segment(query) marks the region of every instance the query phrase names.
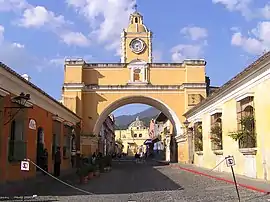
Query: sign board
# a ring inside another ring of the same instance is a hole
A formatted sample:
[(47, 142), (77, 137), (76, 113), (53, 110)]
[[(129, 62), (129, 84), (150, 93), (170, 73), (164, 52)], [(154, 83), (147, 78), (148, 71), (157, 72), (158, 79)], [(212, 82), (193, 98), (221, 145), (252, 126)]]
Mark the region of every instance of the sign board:
[(228, 156), (227, 158), (226, 156), (226, 161), (227, 167), (230, 167), (235, 165), (234, 157), (232, 156)]
[(29, 129), (36, 130), (36, 121), (34, 119), (30, 119), (29, 122)]
[(21, 161), (21, 171), (29, 171), (30, 166), (28, 161)]

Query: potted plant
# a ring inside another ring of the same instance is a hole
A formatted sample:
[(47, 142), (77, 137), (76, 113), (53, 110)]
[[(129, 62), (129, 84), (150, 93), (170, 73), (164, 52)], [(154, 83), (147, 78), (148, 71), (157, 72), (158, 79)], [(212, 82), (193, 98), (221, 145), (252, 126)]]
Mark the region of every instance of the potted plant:
[(80, 183), (85, 184), (88, 182), (88, 171), (87, 167), (83, 166), (84, 167), (79, 168), (77, 172), (78, 176), (79, 174), (80, 179)]
[(93, 178), (94, 174), (94, 166), (90, 164), (89, 166), (88, 164), (88, 178), (89, 180)]
[(96, 177), (100, 176), (99, 165), (95, 165), (94, 176), (98, 176)]
[(199, 125), (195, 128), (194, 141), (195, 150), (196, 152), (200, 152), (203, 151), (203, 139), (202, 130), (202, 126), (201, 124)]
[(241, 129), (235, 132), (231, 132), (228, 136), (229, 136), (236, 141), (239, 141), (239, 147), (242, 148), (252, 148), (256, 147), (256, 136), (255, 127), (254, 129), (255, 124), (254, 115), (248, 115), (241, 118), (239, 124), (241, 125)]
[(211, 138), (210, 136), (211, 142), (213, 143), (212, 147), (213, 145), (213, 150), (222, 150), (222, 128), (220, 124), (217, 123), (215, 124), (211, 127)]

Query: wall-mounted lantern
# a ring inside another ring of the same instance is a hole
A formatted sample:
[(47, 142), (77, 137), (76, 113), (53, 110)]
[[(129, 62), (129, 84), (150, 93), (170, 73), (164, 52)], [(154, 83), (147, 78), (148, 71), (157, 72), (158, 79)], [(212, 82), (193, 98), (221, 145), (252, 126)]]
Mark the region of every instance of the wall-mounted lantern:
[(30, 94), (26, 94), (22, 92), (21, 92), (19, 96), (13, 97), (11, 100), (11, 102), (15, 103), (19, 106), (5, 107), (3, 108), (8, 109), (18, 109), (14, 114), (10, 114), (10, 119), (5, 123), (3, 124), (5, 125), (7, 124), (14, 119), (15, 116), (23, 109), (29, 108), (33, 108), (33, 105), (28, 102), (30, 99)]

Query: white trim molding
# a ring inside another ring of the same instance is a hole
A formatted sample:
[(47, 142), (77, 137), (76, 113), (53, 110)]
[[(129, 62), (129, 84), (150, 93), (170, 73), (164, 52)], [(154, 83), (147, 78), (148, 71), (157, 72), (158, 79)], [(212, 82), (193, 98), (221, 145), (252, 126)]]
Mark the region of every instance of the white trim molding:
[(10, 93), (2, 89), (0, 89), (0, 96), (3, 96), (4, 97), (10, 94)]
[(254, 97), (254, 92), (249, 92), (242, 94), (236, 97), (235, 100), (238, 102), (248, 97)]
[(73, 127), (74, 125), (74, 124), (70, 122), (66, 122), (65, 120), (64, 125), (66, 126)]
[(53, 115), (52, 117), (53, 121), (57, 121), (62, 123), (63, 121), (64, 123), (64, 119), (60, 117), (57, 115)]
[(193, 124), (200, 122), (202, 122), (202, 118), (201, 117), (197, 117), (194, 119), (190, 118), (190, 119), (187, 120), (194, 123)]
[(222, 113), (222, 108), (216, 108), (210, 112), (209, 115), (211, 116), (218, 113)]

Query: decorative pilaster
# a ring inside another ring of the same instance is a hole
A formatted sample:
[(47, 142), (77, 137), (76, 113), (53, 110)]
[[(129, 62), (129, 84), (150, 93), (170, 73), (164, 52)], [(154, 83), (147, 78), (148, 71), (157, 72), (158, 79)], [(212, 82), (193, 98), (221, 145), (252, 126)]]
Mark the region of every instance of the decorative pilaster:
[(150, 30), (148, 34), (149, 40), (148, 55), (148, 62), (151, 63), (152, 63), (152, 33)]

